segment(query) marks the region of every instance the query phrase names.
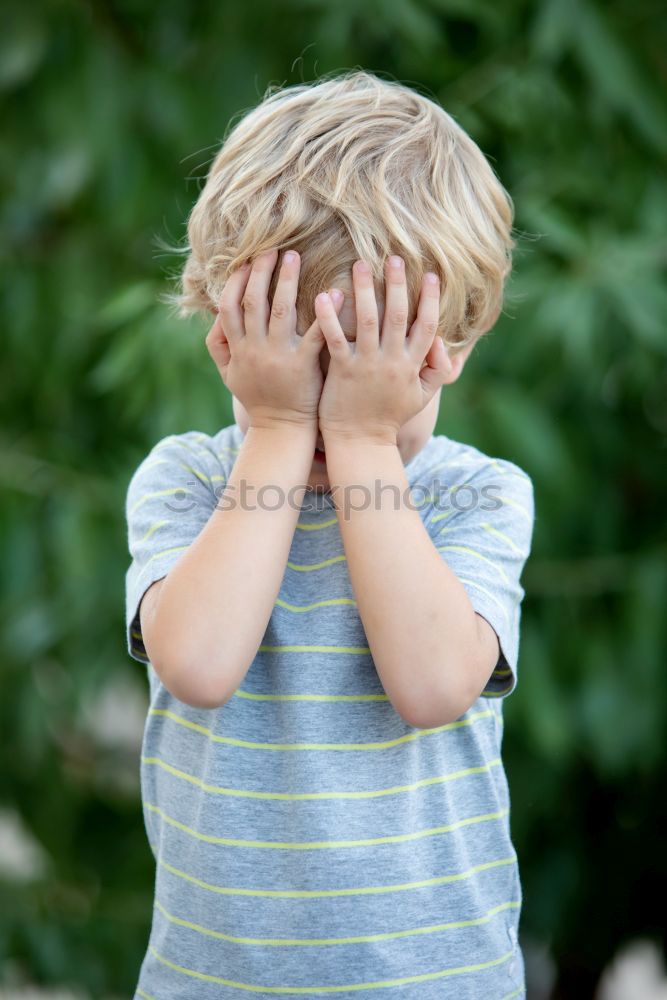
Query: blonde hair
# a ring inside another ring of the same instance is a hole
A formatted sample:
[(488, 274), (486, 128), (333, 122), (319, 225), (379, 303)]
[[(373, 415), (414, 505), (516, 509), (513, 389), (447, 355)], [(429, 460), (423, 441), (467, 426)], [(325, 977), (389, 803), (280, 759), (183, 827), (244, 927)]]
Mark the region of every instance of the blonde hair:
[[(361, 257), (370, 263), (381, 303), (385, 258), (393, 252), (405, 260), (410, 322), (416, 314), (423, 273), (432, 269), (441, 279), (439, 334), (453, 351), (466, 347), (494, 324), (502, 309), (504, 282), (511, 270), (513, 202), (477, 145), (448, 113), (433, 101), (402, 84), (357, 69), (283, 89), (270, 85), (261, 103), (243, 116), (225, 137), (188, 221), (188, 247), (177, 251), (186, 255), (178, 293), (163, 296), (184, 317), (201, 310), (215, 310), (228, 275), (239, 265), (272, 248), (297, 250), (302, 258), (296, 312), (302, 333), (315, 320), (314, 295), (335, 286), (352, 295), (351, 267)], [(279, 272), (276, 266), (268, 294), (271, 302)]]

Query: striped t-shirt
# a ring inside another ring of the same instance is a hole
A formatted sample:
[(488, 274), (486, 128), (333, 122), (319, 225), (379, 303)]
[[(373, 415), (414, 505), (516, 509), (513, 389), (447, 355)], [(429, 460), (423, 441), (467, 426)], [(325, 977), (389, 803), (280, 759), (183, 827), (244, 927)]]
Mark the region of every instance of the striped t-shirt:
[(141, 597), (152, 582), (165, 576), (206, 524), (223, 492), (244, 437), (235, 423), (212, 436), (193, 431), (162, 438), (138, 466), (128, 486), (126, 511), (131, 562), (125, 579), (128, 653), (147, 665), (150, 699), (141, 753), (141, 785), (144, 821), (156, 864), (152, 927), (134, 997), (162, 1000), (334, 996), (343, 1000), (507, 1000), (524, 995), (524, 968), (518, 933), (522, 894), (516, 854), (510, 835), (508, 783), (501, 759), (502, 699), (514, 690), (517, 678), (522, 570), (530, 548), (534, 515), (532, 483), (519, 466), (438, 434), (405, 467), (413, 501), (437, 550), (464, 585), (472, 605), (496, 630), (502, 652), (485, 691), (459, 720), (432, 729), (413, 728), (396, 712), (383, 689), (356, 606), (331, 494), (306, 493), (281, 585), (266, 632), (242, 684), (222, 708), (196, 708), (178, 700), (165, 687), (146, 657), (138, 612)]

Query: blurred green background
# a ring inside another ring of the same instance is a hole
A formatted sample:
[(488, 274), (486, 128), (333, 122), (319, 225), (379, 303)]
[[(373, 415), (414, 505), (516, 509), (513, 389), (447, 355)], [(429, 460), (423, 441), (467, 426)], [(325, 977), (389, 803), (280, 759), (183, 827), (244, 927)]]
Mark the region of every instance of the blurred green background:
[(505, 704), (505, 760), (512, 797), (512, 829), (525, 891), (521, 927), (531, 1000), (590, 1000), (603, 969), (624, 943), (643, 936), (666, 948), (667, 534), (664, 509), (667, 478), (667, 59), (667, 16), (664, 4), (640, 0), (512, 0), (256, 1), (251, 4), (135, 0), (5, 3), (0, 37), (2, 317), (5, 362), (1, 367), (2, 562), (0, 880), (0, 984), (8, 990), (30, 982), (92, 998), (131, 996), (148, 939), (154, 870), (140, 811), (138, 757), (148, 692), (145, 671), (126, 654), (124, 633), (125, 491), (133, 470), (160, 436), (195, 429), (210, 433), (233, 421), (229, 398), (205, 349), (205, 320), (179, 321), (157, 300), (180, 263), (159, 245), (183, 239), (185, 221), (231, 116), (258, 104), (268, 83), (296, 84), (330, 71), (358, 66), (414, 86), (440, 102), (481, 146), (515, 201), (520, 237), (504, 315), (473, 353), (459, 382), (444, 390), (438, 431), (521, 465), (534, 478), (537, 516), (532, 555), (525, 570), (519, 685)]

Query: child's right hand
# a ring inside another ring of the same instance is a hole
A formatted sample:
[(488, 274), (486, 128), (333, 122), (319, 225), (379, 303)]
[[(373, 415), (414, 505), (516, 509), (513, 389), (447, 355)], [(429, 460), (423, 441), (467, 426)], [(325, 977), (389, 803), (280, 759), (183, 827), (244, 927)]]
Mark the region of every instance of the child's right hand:
[[(268, 290), (278, 256), (278, 250), (271, 250), (233, 272), (226, 283), (221, 297), (218, 316), (206, 339), (207, 348), (227, 388), (241, 403), (249, 414), (250, 426), (273, 426), (287, 423), (305, 426), (317, 431), (318, 405), (323, 385), (319, 356), (326, 343), (317, 319), (301, 337), (297, 334), (295, 305), (301, 260), (296, 252), (291, 260), (284, 254), (271, 309), (268, 303)], [(335, 305), (337, 313), (342, 305), (342, 296)]]

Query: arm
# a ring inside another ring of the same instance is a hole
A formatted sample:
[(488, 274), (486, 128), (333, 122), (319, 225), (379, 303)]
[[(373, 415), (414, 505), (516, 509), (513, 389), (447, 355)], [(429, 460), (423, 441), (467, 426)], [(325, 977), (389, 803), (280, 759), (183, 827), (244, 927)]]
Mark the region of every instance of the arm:
[[(346, 340), (328, 295), (317, 296), (314, 305), (332, 357), (319, 405), (320, 424), (326, 449), (327, 468), (336, 503), (353, 588), (379, 676), (394, 707), (409, 723), (422, 727), (442, 724), (463, 714), (483, 687), (498, 659), (498, 640), (476, 614), (462, 584), (441, 559), (417, 513), (405, 504), (394, 510), (394, 495), (409, 489), (397, 443), (399, 429), (426, 406), (444, 383), (456, 379), (463, 359), (452, 363), (438, 334), (440, 295), (437, 275), (423, 276), (416, 319), (406, 337), (406, 318), (409, 314), (406, 279), (402, 259), (396, 258), (386, 266), (386, 304), (381, 336), (373, 280), (369, 267), (359, 260), (352, 267), (357, 324), (354, 351)], [(373, 498), (366, 510), (340, 511), (339, 500), (345, 486), (365, 486)], [(376, 503), (374, 485), (377, 479), (386, 490)]]
[[(288, 426), (271, 428), (249, 427), (220, 503), (198, 536), (160, 584), (158, 593), (142, 611), (146, 648), (155, 669), (167, 687), (179, 700), (201, 707), (214, 707), (225, 703), (242, 682), (264, 634), (282, 580), (312, 461), (315, 435), (311, 429)], [(267, 505), (257, 504), (258, 489), (271, 483)], [(290, 501), (277, 506), (276, 495), (287, 497), (291, 489)], [(246, 502), (240, 503), (242, 480), (245, 484)]]
[[(297, 335), (295, 305), (300, 264), (298, 253), (283, 259), (272, 305), (268, 306), (268, 289), (278, 256), (276, 249), (259, 256), (252, 266), (239, 267), (229, 278), (222, 295), (219, 314), (207, 338), (207, 347), (227, 388), (245, 406), (249, 426), (220, 503), (193, 542), (168, 573), (147, 610), (148, 638), (151, 662), (169, 690), (181, 700), (202, 708), (224, 704), (238, 687), (257, 652), (279, 590), (311, 468), (317, 435), (317, 407), (323, 381), (319, 358), (324, 339), (316, 320), (302, 336)], [(265, 504), (260, 503), (257, 491), (263, 486), (271, 487)]]
[[(338, 519), (358, 608), (377, 670), (385, 690), (396, 710), (409, 724), (421, 728), (440, 726), (463, 715), (484, 687), (499, 657), (497, 634), (473, 609), (464, 586), (441, 558), (427, 532), (417, 510), (394, 498), (407, 496), (409, 487), (398, 448), (390, 442), (343, 439), (325, 436), (328, 475), (337, 505)], [(345, 486), (365, 487), (372, 498), (376, 480), (382, 482), (381, 504), (369, 503), (363, 510), (351, 490), (346, 510), (338, 498), (346, 495)]]

